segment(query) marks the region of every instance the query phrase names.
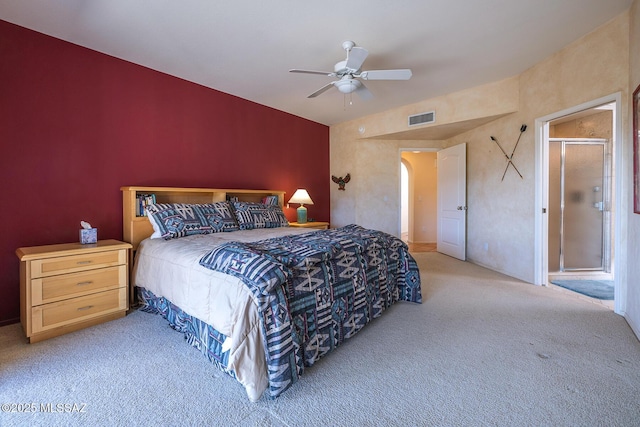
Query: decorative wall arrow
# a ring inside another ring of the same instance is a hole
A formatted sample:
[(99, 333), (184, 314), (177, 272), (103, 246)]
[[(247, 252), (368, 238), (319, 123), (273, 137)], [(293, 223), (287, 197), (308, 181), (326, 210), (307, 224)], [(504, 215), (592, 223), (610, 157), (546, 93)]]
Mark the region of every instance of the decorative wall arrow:
[(512, 160), (520, 140), (521, 136), (527, 129), (527, 125), (523, 124), (520, 129), (520, 134), (510, 156), (506, 152), (496, 138), (493, 136), (490, 137), (498, 146), (503, 153), (507, 161), (507, 165), (506, 165), (504, 173), (503, 173), (501, 181), (503, 181), (507, 171), (510, 165), (513, 166), (514, 170), (517, 172), (521, 179), (523, 179), (523, 175), (519, 171), (515, 165)]

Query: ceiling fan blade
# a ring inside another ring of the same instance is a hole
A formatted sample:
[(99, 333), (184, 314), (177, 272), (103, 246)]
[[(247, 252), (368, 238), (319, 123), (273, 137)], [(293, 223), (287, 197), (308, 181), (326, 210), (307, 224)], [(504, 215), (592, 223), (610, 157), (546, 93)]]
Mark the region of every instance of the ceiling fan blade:
[(361, 83), (359, 87), (355, 90), (355, 94), (356, 92), (362, 100), (369, 100), (373, 98), (374, 97), (373, 93), (368, 90), (365, 85)]
[(368, 55), (368, 51), (366, 49), (359, 47), (353, 47), (348, 53), (348, 58), (346, 63), (345, 68), (356, 71), (360, 69)]
[(294, 73), (315, 74), (329, 76), (335, 76), (335, 72), (321, 71), (310, 70), (296, 69), (290, 69), (289, 72)]
[(313, 93), (308, 96), (307, 98), (312, 98), (316, 97), (321, 94), (328, 90), (333, 86), (335, 82), (330, 82), (332, 83), (329, 83), (317, 90)]
[(364, 80), (407, 80), (411, 78), (412, 74), (411, 69), (396, 69), (394, 70), (378, 70), (364, 71), (360, 73), (357, 77), (358, 77)]

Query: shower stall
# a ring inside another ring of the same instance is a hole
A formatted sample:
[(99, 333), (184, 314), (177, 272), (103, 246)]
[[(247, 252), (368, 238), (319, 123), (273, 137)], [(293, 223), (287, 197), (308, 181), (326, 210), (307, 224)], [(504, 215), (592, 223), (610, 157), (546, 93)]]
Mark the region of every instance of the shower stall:
[(548, 239), (549, 273), (584, 273), (594, 272), (611, 273), (610, 208), (611, 188), (611, 166), (608, 139), (549, 138), (549, 234)]

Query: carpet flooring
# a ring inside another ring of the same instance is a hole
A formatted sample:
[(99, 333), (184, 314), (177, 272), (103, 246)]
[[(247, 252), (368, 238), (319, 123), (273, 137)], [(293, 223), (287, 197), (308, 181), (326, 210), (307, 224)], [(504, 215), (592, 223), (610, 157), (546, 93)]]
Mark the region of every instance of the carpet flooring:
[(538, 287), (438, 253), (416, 253), (422, 279), (423, 304), (397, 303), (334, 351), (305, 370), (299, 381), (278, 398), (250, 403), (240, 383), (215, 368), (200, 352), (187, 344), (182, 335), (170, 328), (161, 316), (135, 311), (124, 318), (34, 344), (27, 344), (19, 324), (0, 327), (0, 426), (257, 426), (261, 427), (370, 426), (499, 426), (639, 426), (640, 411), (640, 343), (623, 317), (574, 293), (555, 287)]
[(603, 300), (614, 300), (614, 285), (613, 281), (603, 280), (552, 280), (551, 283), (553, 284), (590, 297)]

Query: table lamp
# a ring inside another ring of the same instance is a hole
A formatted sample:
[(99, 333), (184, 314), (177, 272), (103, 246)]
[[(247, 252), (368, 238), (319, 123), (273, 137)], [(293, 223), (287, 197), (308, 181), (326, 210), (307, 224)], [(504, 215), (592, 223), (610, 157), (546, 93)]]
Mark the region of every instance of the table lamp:
[(288, 203), (299, 203), (300, 207), (297, 210), (297, 222), (301, 224), (307, 223), (307, 209), (303, 204), (313, 205), (313, 202), (308, 193), (305, 189), (297, 189), (291, 198)]

